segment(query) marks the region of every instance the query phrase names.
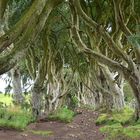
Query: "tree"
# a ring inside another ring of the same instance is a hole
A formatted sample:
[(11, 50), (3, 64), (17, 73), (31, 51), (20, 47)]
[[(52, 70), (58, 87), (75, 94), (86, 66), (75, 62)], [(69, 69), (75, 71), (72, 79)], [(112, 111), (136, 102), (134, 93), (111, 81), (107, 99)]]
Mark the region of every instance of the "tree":
[[(138, 120), (140, 116), (140, 80), (139, 76), (140, 72), (139, 64), (140, 59), (139, 38), (139, 34), (133, 35), (136, 33), (134, 29), (140, 21), (138, 11), (139, 0), (122, 0), (118, 1), (112, 0), (103, 0), (99, 1), (95, 0), (71, 0), (67, 1), (59, 0), (37, 0), (31, 1), (31, 5), (26, 1), (29, 8), (23, 15), (18, 17), (15, 21), (15, 25), (9, 27), (8, 31), (5, 32), (0, 38), (0, 53), (2, 54), (0, 58), (0, 75), (8, 71), (16, 65), (18, 60), (22, 60), (25, 56), (27, 61), (28, 71), (30, 76), (34, 82), (32, 89), (33, 99), (33, 109), (36, 117), (41, 114), (42, 107), (42, 99), (45, 94), (49, 90), (52, 92), (52, 96), (46, 96), (47, 102), (58, 101), (60, 97), (65, 97), (62, 95), (67, 95), (69, 86), (73, 87), (74, 80), (66, 80), (63, 71), (65, 70), (64, 66), (68, 66), (73, 75), (77, 74), (79, 79), (76, 84), (79, 90), (76, 90), (79, 100), (85, 101), (89, 97), (85, 95), (85, 91), (93, 98), (93, 102), (99, 103), (99, 106), (105, 106), (110, 109), (114, 108), (119, 110), (124, 107), (125, 103), (124, 102), (123, 87), (124, 79), (129, 83), (133, 90), (137, 102), (136, 111), (136, 120)], [(2, 1), (1, 16), (1, 21), (3, 21), (3, 17), (8, 1)], [(39, 57), (35, 55), (39, 53)], [(55, 90), (51, 89), (55, 86)], [(14, 44), (14, 47), (9, 45)]]

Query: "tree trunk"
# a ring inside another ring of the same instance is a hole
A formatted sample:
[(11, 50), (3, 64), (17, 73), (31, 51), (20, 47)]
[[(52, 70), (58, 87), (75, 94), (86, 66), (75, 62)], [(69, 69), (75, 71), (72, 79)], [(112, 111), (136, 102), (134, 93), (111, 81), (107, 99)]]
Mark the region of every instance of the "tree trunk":
[(113, 109), (113, 96), (110, 94), (104, 94), (103, 92), (102, 98), (103, 96), (102, 107), (102, 108), (106, 110), (103, 110), (109, 112)]
[(139, 64), (130, 63), (132, 67), (131, 66), (131, 70), (123, 71), (124, 76), (126, 80), (127, 80), (133, 91), (135, 98), (136, 102), (135, 109), (135, 119), (136, 121), (140, 119), (140, 68)]
[(104, 85), (108, 88), (108, 90), (111, 94), (112, 98), (111, 96), (112, 100), (113, 108), (118, 111), (124, 108), (125, 104), (124, 98), (123, 87), (124, 81), (122, 75), (118, 74), (116, 75), (118, 76), (113, 75), (115, 74), (111, 72), (107, 67), (103, 67), (103, 72), (105, 76), (106, 80), (106, 84), (108, 85)]
[(43, 96), (40, 88), (39, 87), (35, 87), (35, 85), (32, 89), (32, 110), (33, 116), (37, 119), (41, 117), (42, 115), (42, 106), (43, 102), (42, 104), (43, 99), (42, 101), (42, 96)]
[(95, 99), (95, 109), (97, 109), (97, 110), (101, 107), (103, 99), (103, 97), (102, 93), (99, 92), (99, 90), (95, 90), (95, 93), (97, 94), (94, 95)]
[(19, 68), (17, 66), (11, 70), (12, 80), (13, 92), (14, 96), (14, 100), (16, 104), (21, 104), (22, 103), (24, 99), (22, 95), (22, 90), (21, 81), (21, 77)]
[(134, 81), (133, 77), (134, 79), (134, 75), (132, 78), (132, 75), (130, 79), (128, 79), (128, 81), (134, 93), (136, 101), (135, 110), (135, 119), (136, 121), (140, 119), (140, 79), (139, 81), (140, 77), (138, 75), (137, 80), (135, 79)]
[(57, 81), (53, 83), (48, 83), (47, 86), (47, 90), (45, 96), (45, 109), (44, 109), (47, 113), (48, 115), (51, 111), (52, 112), (58, 108), (59, 104), (59, 103), (61, 99), (59, 99), (59, 97), (61, 93), (60, 94), (61, 87), (61, 83), (58, 81)]
[(137, 84), (131, 81), (129, 81), (131, 87), (132, 87), (135, 97), (136, 101), (135, 110), (135, 119), (136, 121), (140, 119), (140, 84)]

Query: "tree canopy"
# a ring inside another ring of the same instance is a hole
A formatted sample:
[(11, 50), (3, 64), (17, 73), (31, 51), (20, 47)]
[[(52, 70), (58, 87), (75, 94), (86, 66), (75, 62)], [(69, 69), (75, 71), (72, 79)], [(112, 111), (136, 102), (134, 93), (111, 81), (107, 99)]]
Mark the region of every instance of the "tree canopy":
[[(125, 105), (123, 91), (123, 87), (125, 80), (129, 83), (133, 91), (136, 101), (135, 116), (137, 121), (140, 116), (140, 36), (140, 12), (139, 8), (140, 4), (140, 0), (59, 0), (0, 0), (0, 74), (6, 73), (17, 65), (23, 70), (23, 74), (33, 80), (32, 93), (33, 98), (32, 103), (33, 111), (37, 117), (42, 109), (47, 108), (51, 110), (63, 103), (62, 99), (72, 92), (81, 100), (86, 103), (85, 99), (91, 97), (94, 99), (90, 102), (96, 103), (96, 107), (102, 106), (108, 109), (122, 109)], [(44, 98), (46, 103), (42, 102)]]

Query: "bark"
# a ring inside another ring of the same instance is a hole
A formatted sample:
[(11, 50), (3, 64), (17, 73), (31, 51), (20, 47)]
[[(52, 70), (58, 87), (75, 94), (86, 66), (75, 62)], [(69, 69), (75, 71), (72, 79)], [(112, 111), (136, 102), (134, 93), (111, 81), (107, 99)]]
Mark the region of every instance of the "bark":
[(131, 79), (129, 82), (131, 87), (132, 87), (135, 97), (136, 101), (135, 110), (135, 119), (137, 122), (140, 118), (140, 85), (139, 87), (140, 83), (139, 85), (133, 81), (132, 83)]
[(32, 89), (32, 108), (33, 116), (37, 119), (38, 119), (42, 116), (42, 112), (43, 106), (42, 108), (43, 102), (42, 104), (43, 99), (42, 96), (43, 98), (42, 92), (40, 87), (38, 87), (34, 86)]
[(0, 37), (0, 53), (6, 49), (8, 46), (9, 48), (9, 45), (13, 43), (17, 40), (19, 40), (19, 37), (22, 37), (24, 32), (26, 31), (26, 28), (28, 25), (33, 19), (36, 14), (40, 15), (38, 14), (41, 12), (41, 8), (43, 8), (46, 2), (46, 0), (35, 0), (29, 9), (21, 19), (15, 24), (13, 28), (12, 28), (4, 35)]
[(17, 65), (16, 67), (11, 70), (12, 80), (13, 91), (14, 97), (14, 102), (17, 104), (22, 104), (24, 100), (23, 95), (22, 97), (22, 93), (21, 78), (20, 71)]
[(137, 65), (134, 64), (134, 68), (132, 72), (130, 73), (124, 73), (125, 79), (127, 80), (131, 87), (134, 93), (134, 94), (136, 101), (136, 105), (135, 108), (136, 106), (135, 111), (135, 119), (136, 121), (140, 119), (140, 75), (139, 77), (140, 73), (140, 70)]
[[(11, 52), (6, 53), (6, 55), (0, 57), (0, 75), (8, 71), (16, 65), (18, 59), (19, 61), (25, 54), (28, 48), (34, 40), (35, 39), (34, 36), (35, 35), (37, 36), (40, 32), (41, 28), (42, 29), (39, 24), (37, 18), (38, 20), (39, 16), (42, 12), (44, 5), (45, 7), (45, 1), (43, 4), (39, 2), (39, 4), (36, 0), (36, 4), (33, 4), (31, 8), (31, 10), (29, 16), (32, 15), (32, 17), (31, 19), (28, 17), (30, 20), (28, 24), (28, 26), (26, 26), (26, 28), (24, 32), (22, 32), (22, 36), (14, 43), (14, 47), (9, 51)], [(11, 40), (15, 39), (13, 37), (17, 38), (19, 37), (12, 34), (17, 34), (13, 32), (12, 29), (5, 34), (1, 37), (0, 38), (0, 45), (3, 45), (4, 42), (4, 45), (6, 41), (6, 45), (7, 46), (8, 46), (15, 41), (10, 41), (7, 40), (5, 41), (3, 40), (4, 36), (10, 36), (7, 34), (10, 34), (11, 35)], [(46, 14), (46, 20), (47, 18), (50, 13), (49, 11), (47, 16)], [(26, 18), (24, 19), (23, 17), (23, 21), (20, 21), (24, 23), (24, 21)], [(35, 27), (37, 25), (39, 26), (37, 26), (35, 30)], [(7, 44), (9, 42), (11, 42), (8, 45)], [(26, 14), (25, 18), (27, 16)], [(22, 25), (23, 24), (19, 25), (22, 26)], [(9, 38), (10, 40), (10, 37), (8, 37)], [(11, 32), (13, 33), (10, 33)]]
[[(9, 45), (19, 40), (21, 36), (21, 39), (24, 33), (25, 33), (27, 29), (26, 29), (28, 26), (31, 27), (35, 28), (31, 25), (34, 25), (29, 23), (33, 22), (31, 21), (36, 19), (38, 24), (45, 24), (47, 17), (48, 19), (49, 12), (59, 4), (63, 1), (61, 0), (35, 0), (29, 9), (15, 25), (14, 27), (9, 30), (6, 34), (0, 37), (0, 53), (6, 49)], [(43, 8), (43, 12), (41, 16), (40, 22), (38, 22), (38, 17), (42, 11)], [(42, 27), (39, 27), (40, 30), (42, 30)], [(45, 9), (44, 7), (45, 5)]]
[(8, 1), (9, 0), (1, 0), (0, 3), (0, 19), (4, 19), (3, 18), (6, 8)]
[(55, 81), (57, 82), (49, 83), (48, 83), (47, 87), (47, 91), (45, 97), (45, 112), (47, 112), (47, 114), (56, 110), (60, 104), (60, 102), (63, 98), (60, 99), (59, 97), (61, 94), (61, 85), (60, 81)]
[(114, 108), (119, 111), (120, 110), (124, 108), (125, 104), (124, 98), (123, 87), (123, 80), (120, 76), (121, 80), (120, 78), (121, 82), (120, 83), (116, 83), (118, 82), (113, 78), (115, 78), (113, 73), (111, 73), (107, 67), (102, 67), (103, 71), (103, 72), (105, 75), (108, 85), (108, 87), (110, 91), (112, 97), (113, 97), (112, 99)]
[[(14, 47), (9, 53), (4, 56), (0, 58), (0, 74), (2, 74), (10, 70), (17, 62), (17, 60), (22, 58), (25, 54), (25, 53), (30, 46), (37, 38), (39, 34), (40, 34), (44, 27), (51, 12), (55, 7), (52, 6), (57, 6), (53, 3), (57, 0), (55, 0), (52, 2), (49, 0), (45, 4), (43, 0), (43, 4), (35, 5), (35, 7), (39, 8), (34, 11), (32, 19), (31, 19), (26, 27), (25, 31), (23, 32), (21, 37), (20, 38), (20, 39), (15, 42)], [(5, 42), (2, 41), (1, 43), (1, 39), (3, 38), (3, 35), (0, 39), (0, 44)], [(6, 33), (5, 35), (7, 35)], [(7, 42), (8, 44), (8, 41)]]

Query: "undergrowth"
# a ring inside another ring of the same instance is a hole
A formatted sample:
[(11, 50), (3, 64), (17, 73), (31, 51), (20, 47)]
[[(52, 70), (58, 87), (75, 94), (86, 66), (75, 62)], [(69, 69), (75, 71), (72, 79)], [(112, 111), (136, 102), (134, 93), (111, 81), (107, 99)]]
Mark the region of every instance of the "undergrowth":
[(63, 107), (59, 109), (53, 113), (48, 116), (48, 119), (51, 120), (57, 120), (63, 122), (68, 123), (72, 121), (75, 114), (73, 111), (65, 107)]
[(26, 128), (26, 127), (30, 122), (34, 121), (34, 118), (33, 118), (31, 113), (30, 112), (26, 112), (20, 109), (22, 108), (18, 107), (14, 106), (15, 107), (1, 108), (0, 109), (0, 127), (2, 128), (11, 129), (22, 130)]
[(123, 125), (131, 123), (133, 117), (134, 111), (134, 110), (127, 107), (126, 108), (118, 112), (119, 111), (114, 111), (110, 113), (106, 114), (108, 113), (104, 113), (100, 114), (100, 115), (96, 121), (97, 126), (98, 125), (105, 124), (110, 124), (119, 123)]
[(117, 123), (115, 124), (109, 125), (103, 126), (105, 127), (100, 128), (100, 130), (102, 133), (106, 133), (108, 136), (107, 140), (140, 140), (140, 124), (136, 125), (131, 125), (126, 127), (122, 126), (119, 122), (117, 125)]
[(120, 112), (113, 111), (113, 112), (108, 114), (106, 113), (100, 114), (100, 115), (96, 121), (96, 124), (99, 125), (105, 125), (99, 129), (103, 133), (107, 134), (107, 140), (140, 140), (140, 122), (134, 123), (133, 117), (134, 113), (135, 112), (131, 109), (127, 107), (125, 109), (120, 111)]

